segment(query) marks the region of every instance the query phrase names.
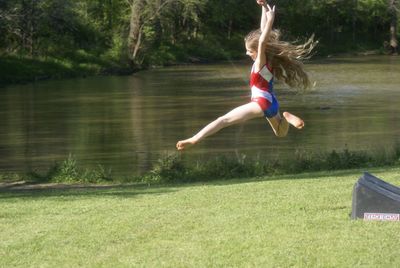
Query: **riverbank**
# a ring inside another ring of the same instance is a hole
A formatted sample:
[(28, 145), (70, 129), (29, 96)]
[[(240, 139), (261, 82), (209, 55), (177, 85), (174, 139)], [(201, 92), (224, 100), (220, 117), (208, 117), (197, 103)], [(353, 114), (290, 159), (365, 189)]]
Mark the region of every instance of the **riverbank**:
[(44, 80), (83, 77), (99, 75), (125, 75), (133, 73), (135, 70), (129, 67), (128, 64), (122, 64), (109, 60), (103, 60), (87, 54), (82, 53), (70, 58), (56, 59), (58, 58), (45, 58), (35, 59), (20, 57), (14, 57), (10, 56), (6, 57), (0, 57), (0, 86), (5, 86), (20, 83), (26, 83)]
[[(0, 267), (52, 266), (61, 267), (127, 266), (150, 267), (164, 266), (173, 267), (197, 267), (220, 266), (243, 267), (251, 265), (255, 267), (276, 266), (317, 267), (321, 266), (336, 267), (395, 267), (400, 265), (397, 246), (399, 238), (398, 223), (383, 222), (377, 223), (350, 220), (352, 193), (354, 184), (362, 174), (362, 170), (349, 170), (336, 172), (305, 173), (248, 180), (216, 181), (207, 183), (146, 187), (148, 186), (123, 185), (107, 187), (51, 187), (34, 189), (13, 187), (0, 188), (2, 207), (0, 221), (0, 235), (2, 239)], [(395, 185), (400, 185), (399, 169), (374, 169), (368, 170), (373, 174)]]
[[(113, 60), (100, 58), (82, 51), (78, 51), (69, 57), (65, 58), (54, 58), (50, 57), (33, 59), (31, 58), (12, 56), (6, 56), (0, 57), (0, 87), (21, 83), (26, 83), (44, 80), (83, 77), (102, 75), (128, 75), (141, 70), (157, 67), (163, 67), (175, 65), (199, 64), (221, 62), (228, 60), (242, 60), (238, 53), (230, 53), (226, 52), (221, 54), (220, 57), (211, 53), (212, 59), (195, 56), (187, 56), (184, 61), (175, 61), (168, 58), (157, 60), (155, 65), (153, 64), (147, 67), (134, 68), (127, 62), (123, 63)], [(384, 54), (382, 50), (377, 49), (375, 50), (359, 50), (342, 53), (321, 53), (314, 56), (315, 59), (349, 56), (359, 56), (382, 55)]]

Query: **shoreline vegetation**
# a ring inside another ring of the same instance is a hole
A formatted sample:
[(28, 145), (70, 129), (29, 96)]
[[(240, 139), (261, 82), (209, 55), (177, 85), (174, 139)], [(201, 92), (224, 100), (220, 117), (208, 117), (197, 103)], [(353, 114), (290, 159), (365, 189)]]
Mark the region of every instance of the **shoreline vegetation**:
[(80, 78), (99, 75), (129, 75), (136, 71), (136, 70), (128, 66), (111, 61), (96, 59), (92, 56), (83, 54), (81, 60), (71, 59), (43, 58), (32, 58), (13, 56), (0, 57), (0, 87), (2, 87), (15, 84), (28, 83), (45, 80), (57, 79)]
[(71, 154), (63, 161), (53, 163), (46, 171), (31, 171), (23, 173), (0, 173), (0, 183), (4, 184), (20, 182), (27, 183), (55, 183), (78, 184), (135, 184), (158, 185), (190, 183), (237, 179), (245, 181), (256, 178), (263, 177), (268, 178), (281, 175), (291, 175), (310, 172), (327, 172), (366, 168), (395, 168), (400, 166), (400, 145), (396, 145), (392, 151), (350, 151), (346, 149), (342, 151), (334, 151), (323, 153), (306, 153), (296, 152), (294, 159), (289, 160), (273, 159), (265, 160), (251, 159), (243, 155), (234, 157), (220, 156), (208, 160), (186, 161), (183, 155), (176, 153), (166, 155), (158, 160), (148, 172), (139, 176), (115, 176), (110, 168), (99, 165), (94, 168), (83, 168)]
[[(122, 75), (130, 75), (137, 72), (154, 68), (185, 65), (192, 64), (203, 64), (223, 62), (229, 60), (243, 60), (246, 58), (240, 57), (231, 58), (229, 55), (226, 59), (209, 59), (193, 56), (189, 57), (184, 61), (168, 61), (155, 65), (144, 67), (133, 67), (126, 63), (120, 63), (110, 60), (97, 59), (95, 56), (89, 55), (84, 52), (79, 52), (80, 58), (65, 58), (61, 59), (53, 58), (32, 58), (16, 56), (8, 56), (0, 57), (0, 88), (11, 85), (30, 83), (45, 80), (51, 80), (75, 78), (83, 78), (93, 76)], [(314, 59), (319, 60), (322, 58), (330, 58), (348, 56), (388, 55), (379, 49), (371, 49), (369, 50), (362, 50), (331, 54), (316, 55)]]

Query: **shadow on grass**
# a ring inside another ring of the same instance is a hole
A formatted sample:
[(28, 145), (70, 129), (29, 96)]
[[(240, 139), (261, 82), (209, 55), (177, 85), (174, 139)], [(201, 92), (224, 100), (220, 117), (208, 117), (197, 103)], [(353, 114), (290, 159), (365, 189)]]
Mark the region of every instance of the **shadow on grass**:
[[(365, 171), (374, 174), (376, 174), (379, 178), (379, 174), (390, 171), (398, 171), (400, 167), (394, 166), (390, 166), (386, 167), (365, 168), (351, 169), (341, 170), (327, 171), (323, 171), (307, 172), (295, 174), (279, 174), (267, 176), (255, 177), (247, 178), (245, 179), (241, 178), (237, 178), (221, 180), (211, 180), (202, 182), (200, 181), (198, 182), (174, 184), (162, 184), (157, 187), (176, 187), (174, 188), (187, 187), (213, 185), (220, 186), (229, 185), (250, 183), (261, 182), (276, 181), (285, 180), (289, 181), (300, 180), (325, 179), (335, 179), (343, 177), (353, 176), (354, 183), (362, 176)], [(381, 178), (384, 180), (386, 178)]]
[(58, 197), (86, 197), (107, 196), (111, 196), (125, 198), (129, 198), (136, 197), (140, 195), (146, 195), (151, 194), (159, 195), (174, 192), (177, 190), (169, 187), (155, 186), (150, 186), (142, 184), (128, 185), (130, 184), (122, 185), (86, 185), (52, 184), (42, 184), (21, 182), (19, 183), (4, 183), (0, 184), (0, 199), (19, 198), (29, 198)]
[(155, 184), (150, 185), (146, 184), (97, 185), (65, 184), (43, 184), (22, 182), (4, 183), (0, 183), (0, 199), (19, 198), (29, 198), (58, 197), (85, 197), (108, 196), (127, 198), (136, 197), (140, 195), (161, 195), (176, 192), (181, 188), (201, 186), (221, 186), (239, 184), (284, 180), (290, 181), (297, 180), (324, 179), (345, 177), (350, 176), (354, 176), (354, 183), (362, 176), (363, 172), (367, 171), (377, 175), (389, 171), (399, 170), (399, 167), (384, 167), (364, 169), (356, 169), (333, 171), (323, 171), (295, 174), (276, 175), (248, 178), (243, 178), (220, 180), (213, 180), (183, 183)]

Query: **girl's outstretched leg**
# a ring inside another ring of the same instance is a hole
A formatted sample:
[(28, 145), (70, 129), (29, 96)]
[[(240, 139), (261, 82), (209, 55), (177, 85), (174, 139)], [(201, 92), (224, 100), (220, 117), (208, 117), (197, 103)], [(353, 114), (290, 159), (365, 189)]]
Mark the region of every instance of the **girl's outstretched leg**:
[(234, 109), (223, 116), (218, 118), (206, 126), (195, 135), (189, 139), (183, 140), (177, 142), (176, 147), (179, 150), (184, 150), (197, 143), (208, 136), (214, 134), (223, 128), (227, 127), (231, 125), (241, 123), (254, 118), (263, 116), (263, 112), (259, 105), (254, 102), (250, 102), (250, 103), (240, 106)]

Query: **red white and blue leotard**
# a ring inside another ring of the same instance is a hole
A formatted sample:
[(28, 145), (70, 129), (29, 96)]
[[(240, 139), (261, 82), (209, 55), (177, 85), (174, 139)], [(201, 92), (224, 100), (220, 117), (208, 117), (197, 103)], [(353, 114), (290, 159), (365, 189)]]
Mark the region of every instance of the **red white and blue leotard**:
[(272, 70), (267, 64), (263, 66), (259, 72), (254, 72), (255, 67), (253, 63), (250, 78), (250, 85), (252, 94), (251, 97), (251, 101), (257, 102), (263, 111), (266, 117), (270, 118), (275, 116), (278, 112), (279, 104), (274, 95), (273, 90), (273, 77)]

